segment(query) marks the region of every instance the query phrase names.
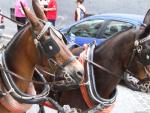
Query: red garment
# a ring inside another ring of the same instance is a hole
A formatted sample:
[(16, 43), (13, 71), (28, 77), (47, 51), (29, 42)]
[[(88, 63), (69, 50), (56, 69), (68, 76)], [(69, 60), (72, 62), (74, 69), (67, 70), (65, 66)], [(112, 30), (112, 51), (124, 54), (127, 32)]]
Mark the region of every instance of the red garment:
[(50, 2), (48, 4), (48, 8), (56, 8), (56, 10), (54, 11), (47, 11), (46, 14), (47, 19), (56, 20), (57, 14), (57, 5), (56, 0), (50, 0)]

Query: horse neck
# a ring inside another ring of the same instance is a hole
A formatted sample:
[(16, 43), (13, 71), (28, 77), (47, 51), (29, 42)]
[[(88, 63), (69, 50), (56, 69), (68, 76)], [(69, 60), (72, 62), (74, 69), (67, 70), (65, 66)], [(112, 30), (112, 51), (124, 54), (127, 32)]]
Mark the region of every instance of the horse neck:
[(130, 58), (131, 57), (134, 45), (134, 34), (130, 32), (126, 32), (121, 34), (116, 36), (117, 37), (111, 37), (113, 38), (107, 41), (101, 46), (99, 46), (95, 49), (94, 54), (94, 62), (95, 62), (104, 67), (116, 75), (116, 76), (107, 72), (97, 68), (98, 67), (94, 67), (95, 78), (96, 82), (97, 89), (99, 94), (104, 98), (109, 98), (110, 95), (114, 90), (119, 82), (121, 77), (126, 69), (129, 62)]
[[(33, 71), (36, 63), (37, 62), (37, 58), (36, 49), (33, 41), (31, 32), (30, 31), (28, 26), (26, 29), (24, 29), (20, 35), (16, 36), (12, 43), (9, 45), (6, 51), (6, 63), (9, 69), (10, 70), (17, 74), (22, 76), (24, 78), (29, 79), (31, 80), (33, 75)], [(17, 86), (24, 91), (26, 91), (27, 86), (28, 88), (28, 83), (18, 79), (15, 80)]]

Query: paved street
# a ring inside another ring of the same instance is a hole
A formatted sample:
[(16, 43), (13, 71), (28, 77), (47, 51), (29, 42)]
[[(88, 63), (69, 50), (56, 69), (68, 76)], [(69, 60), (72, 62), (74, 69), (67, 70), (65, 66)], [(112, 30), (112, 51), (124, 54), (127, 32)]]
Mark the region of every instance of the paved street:
[(116, 104), (112, 112), (110, 113), (150, 113), (150, 94), (143, 93), (139, 92), (133, 91), (127, 88), (122, 86), (118, 86), (118, 94)]
[[(125, 87), (118, 85), (118, 94), (117, 98), (116, 103), (112, 112), (110, 113), (150, 113), (150, 94), (147, 94), (139, 92), (133, 91)], [(33, 105), (35, 106), (26, 113), (37, 113), (39, 108), (38, 107), (37, 105)], [(47, 113), (56, 113), (56, 111), (53, 111), (53, 112), (47, 109), (46, 112)]]

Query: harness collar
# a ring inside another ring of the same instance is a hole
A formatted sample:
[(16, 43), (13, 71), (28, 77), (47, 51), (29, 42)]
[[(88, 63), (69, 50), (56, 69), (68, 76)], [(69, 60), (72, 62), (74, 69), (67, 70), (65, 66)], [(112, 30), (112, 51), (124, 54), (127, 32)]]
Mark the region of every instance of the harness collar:
[[(6, 88), (6, 89), (12, 97), (16, 99), (17, 101), (22, 102), (28, 104), (34, 104), (42, 102), (40, 101), (45, 101), (46, 99), (46, 97), (49, 93), (50, 88), (48, 84), (45, 84), (44, 87), (43, 92), (41, 94), (35, 95), (26, 94), (23, 92), (19, 90), (19, 89), (14, 82), (14, 81), (10, 73), (8, 73), (2, 70), (1, 74), (3, 82)], [(2, 67), (7, 68), (5, 69), (9, 70), (6, 63), (5, 58), (5, 53), (3, 50), (2, 57)], [(41, 75), (40, 76), (41, 80), (44, 82), (46, 82), (45, 78)]]
[[(93, 112), (95, 112), (103, 110), (105, 108), (109, 107), (114, 103), (116, 99), (116, 95), (117, 91), (116, 88), (114, 92), (113, 91), (113, 96), (109, 99), (105, 99), (101, 97), (100, 96), (97, 91), (95, 82), (95, 78), (94, 74), (93, 65), (91, 63), (87, 62), (87, 80), (86, 84), (81, 85), (80, 88), (81, 91), (84, 99), (89, 108), (93, 108), (92, 111)], [(93, 51), (95, 47), (95, 44), (90, 44), (87, 51), (87, 59), (91, 61), (93, 61)], [(98, 103), (99, 104), (95, 106), (94, 103)], [(83, 64), (84, 62), (84, 61), (82, 62)], [(86, 53), (85, 51), (84, 53)], [(82, 61), (82, 59), (80, 60)]]
[[(20, 103), (13, 98), (8, 92), (7, 94), (0, 99), (0, 102), (5, 108), (14, 113), (23, 113), (30, 109), (32, 106), (32, 104), (28, 104)], [(32, 83), (31, 82), (31, 86), (30, 84), (28, 88), (28, 93), (32, 95), (36, 95), (36, 92)]]

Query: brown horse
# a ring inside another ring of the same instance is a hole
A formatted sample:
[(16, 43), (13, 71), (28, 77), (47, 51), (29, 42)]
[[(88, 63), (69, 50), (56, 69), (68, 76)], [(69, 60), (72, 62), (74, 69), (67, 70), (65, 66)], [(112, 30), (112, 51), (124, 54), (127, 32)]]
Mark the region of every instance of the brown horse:
[[(8, 113), (13, 112), (22, 113), (26, 111), (26, 110), (30, 108), (30, 104), (38, 103), (42, 101), (45, 101), (45, 97), (46, 97), (49, 91), (49, 85), (45, 85), (44, 91), (40, 94), (36, 96), (34, 89), (33, 84), (29, 83), (29, 80), (31, 83), (32, 79), (34, 70), (36, 65), (39, 64), (44, 67), (49, 65), (49, 61), (50, 62), (56, 63), (61, 69), (60, 73), (64, 72), (69, 74), (72, 79), (78, 83), (82, 80), (83, 67), (79, 61), (73, 57), (73, 54), (72, 54), (64, 43), (62, 37), (60, 33), (53, 28), (50, 24), (43, 21), (38, 21), (40, 20), (25, 8), (22, 6), (26, 15), (29, 20), (29, 23), (22, 28), (22, 30), (17, 33), (7, 46), (3, 53), (2, 57), (2, 61), (0, 79), (0, 93), (1, 97), (0, 102), (0, 113)], [(11, 75), (17, 76), (17, 78), (13, 77)], [(21, 80), (21, 78), (23, 79), (27, 81), (25, 81)], [(22, 78), (18, 77), (17, 75), (22, 76), (20, 77)], [(63, 78), (63, 74), (62, 75), (60, 74)]]
[[(142, 81), (146, 79), (150, 76), (148, 72), (149, 72), (148, 66), (150, 62), (149, 58), (150, 38), (150, 25), (147, 25), (143, 31), (139, 31), (139, 30), (136, 32), (132, 29), (127, 30), (123, 32), (117, 34), (103, 43), (103, 44), (99, 45), (96, 47), (91, 46), (90, 45), (91, 49), (88, 49), (88, 53), (86, 61), (84, 64), (85, 68), (85, 80), (80, 89), (75, 89), (71, 91), (62, 91), (59, 99), (61, 104), (64, 105), (68, 104), (72, 107), (75, 107), (80, 109), (85, 112), (90, 112), (94, 113), (102, 110), (106, 108), (111, 105), (115, 101), (115, 97), (116, 87), (119, 82), (122, 78), (123, 73), (127, 70), (133, 73), (135, 77)], [(92, 48), (93, 49), (93, 54), (91, 54), (92, 52)]]
[[(64, 89), (60, 88), (53, 89), (57, 92), (59, 92), (58, 96), (58, 99), (62, 105), (67, 104), (68, 104), (72, 107), (75, 107), (80, 109), (83, 111), (91, 111), (92, 113), (103, 110), (106, 107), (110, 106), (115, 100), (116, 85), (119, 83), (125, 70), (129, 70), (130, 71), (136, 75), (135, 77), (142, 81), (143, 80), (147, 77), (147, 67), (144, 61), (148, 62), (150, 60), (148, 60), (149, 54), (144, 54), (144, 55), (148, 56), (148, 57), (144, 59), (143, 60), (141, 56), (143, 52), (143, 50), (149, 50), (149, 45), (150, 41), (148, 41), (147, 40), (148, 39), (150, 38), (144, 38), (147, 37), (150, 33), (149, 29), (150, 27), (148, 24), (148, 26), (142, 30), (144, 31), (133, 32), (133, 29), (130, 29), (121, 33), (119, 33), (110, 39), (105, 42), (101, 45), (97, 46), (94, 50), (94, 46), (91, 46), (91, 49), (88, 50), (89, 55), (89, 59), (85, 59), (87, 60), (84, 65), (85, 65), (85, 73), (85, 74), (89, 76), (85, 76), (85, 80), (83, 84), (81, 84), (81, 85), (84, 90), (80, 91), (80, 88), (69, 91), (64, 91)], [(44, 15), (38, 7), (37, 1), (35, 6), (34, 8), (39, 12), (34, 11), (38, 17), (44, 17)], [(78, 47), (77, 52), (81, 50), (83, 48), (79, 48)], [(90, 54), (92, 51), (93, 48), (93, 54)], [(91, 62), (92, 58), (91, 56), (93, 56), (93, 62), (92, 60)], [(82, 92), (85, 93), (82, 95), (81, 91)], [(87, 70), (86, 68), (87, 66), (88, 68)], [(75, 49), (74, 52), (76, 52)], [(55, 68), (54, 65), (53, 68)], [(86, 101), (83, 100), (85, 99)]]
[[(129, 73), (128, 75), (125, 74), (123, 81), (127, 87), (133, 90), (145, 92), (149, 92), (150, 90), (150, 81), (147, 79), (143, 81), (142, 82), (137, 79), (131, 75), (129, 75), (133, 73)], [(150, 8), (147, 12), (143, 21), (143, 25), (140, 26), (140, 31), (143, 32), (146, 26), (149, 25), (150, 25)]]

